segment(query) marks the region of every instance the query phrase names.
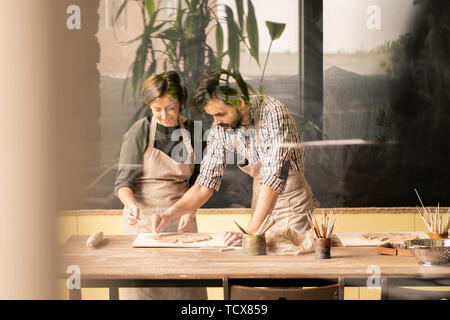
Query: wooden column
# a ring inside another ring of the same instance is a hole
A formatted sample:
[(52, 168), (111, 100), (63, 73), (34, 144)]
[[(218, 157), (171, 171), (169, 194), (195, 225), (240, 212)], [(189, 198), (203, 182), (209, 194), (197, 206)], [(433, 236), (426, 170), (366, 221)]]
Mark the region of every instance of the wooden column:
[[(300, 95), (302, 103), (301, 113), (307, 119), (311, 121), (323, 130), (323, 19), (323, 4), (321, 0), (301, 0), (299, 7), (299, 60), (299, 64), (301, 79)], [(322, 140), (321, 134), (316, 131), (310, 131), (304, 133), (303, 138), (305, 141), (312, 140)]]
[[(98, 12), (99, 0), (53, 0), (55, 13), (54, 19), (57, 25), (54, 30), (54, 40), (56, 44), (56, 58), (54, 62), (57, 69), (56, 97), (58, 107), (56, 116), (58, 125), (57, 145), (60, 151), (59, 166), (59, 191), (58, 198), (60, 208), (69, 209), (78, 209), (85, 208), (83, 201), (85, 189), (99, 174), (100, 154), (100, 74), (97, 68), (100, 58), (100, 47), (96, 35), (99, 28), (99, 16)], [(68, 9), (71, 5), (78, 5), (80, 12), (80, 28), (71, 28), (66, 25), (72, 14)]]
[(53, 222), (55, 212), (52, 201), (54, 194), (54, 163), (53, 136), (54, 91), (53, 80), (54, 71), (53, 40), (50, 32), (54, 26), (52, 8), (54, 1), (48, 0), (31, 1), (27, 0), (15, 0), (13, 1), (0, 1), (0, 38), (2, 42), (0, 53), (0, 153), (0, 170), (1, 174), (0, 191), (0, 201), (2, 205), (0, 224), (0, 299), (50, 299), (55, 298), (54, 292), (55, 278), (53, 271)]

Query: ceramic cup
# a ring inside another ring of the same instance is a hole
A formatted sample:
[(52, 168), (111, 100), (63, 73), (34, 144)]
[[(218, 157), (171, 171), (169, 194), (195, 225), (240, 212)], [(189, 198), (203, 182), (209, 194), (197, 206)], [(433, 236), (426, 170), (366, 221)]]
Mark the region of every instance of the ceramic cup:
[(331, 255), (330, 256), (331, 246), (331, 238), (326, 239), (320, 238), (316, 238), (314, 239), (315, 253), (315, 257), (318, 259), (330, 259)]
[(243, 234), (242, 243), (242, 252), (247, 255), (266, 255), (266, 240), (264, 235), (258, 235), (252, 236), (254, 235)]

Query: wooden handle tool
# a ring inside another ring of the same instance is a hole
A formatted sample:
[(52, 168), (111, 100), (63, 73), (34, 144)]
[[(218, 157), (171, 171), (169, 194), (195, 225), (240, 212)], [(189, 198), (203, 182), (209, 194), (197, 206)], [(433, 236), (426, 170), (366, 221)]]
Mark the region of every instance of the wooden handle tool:
[(261, 232), (266, 226), (270, 218), (270, 214), (268, 214), (263, 221), (258, 229), (255, 234), (257, 235), (261, 234)]
[(126, 207), (132, 215), (132, 216), (136, 218), (136, 220), (138, 223), (139, 224), (144, 227), (145, 227), (142, 223), (140, 219), (136, 216), (136, 214), (133, 210), (128, 207)]
[(274, 225), (276, 221), (274, 219), (270, 219), (270, 221), (265, 227), (259, 234), (263, 235)]
[(244, 229), (235, 221), (233, 221), (240, 230), (242, 233), (247, 234), (249, 234), (244, 230), (246, 229)]

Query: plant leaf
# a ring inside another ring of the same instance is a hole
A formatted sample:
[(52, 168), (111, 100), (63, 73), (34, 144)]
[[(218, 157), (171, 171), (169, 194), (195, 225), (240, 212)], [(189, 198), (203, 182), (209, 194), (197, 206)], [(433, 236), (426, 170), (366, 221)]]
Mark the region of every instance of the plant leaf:
[(209, 46), (207, 46), (209, 68), (212, 69), (214, 69), (220, 66), (217, 65), (218, 61), (214, 53), (213, 49)]
[(217, 56), (221, 56), (223, 52), (223, 45), (224, 39), (223, 30), (221, 25), (220, 22), (217, 22), (216, 28), (216, 32), (215, 37), (216, 35), (216, 40)]
[(269, 31), (270, 37), (271, 35), (271, 40), (273, 41), (279, 38), (282, 34), (283, 33), (286, 26), (286, 24), (284, 23), (279, 23), (270, 21), (266, 21), (265, 23)]
[(250, 46), (250, 50), (249, 50), (252, 57), (257, 61), (259, 67), (259, 36), (257, 22), (255, 13), (253, 5), (251, 1), (252, 0), (248, 0), (248, 14), (246, 23), (247, 25), (247, 33), (249, 41)]
[(147, 70), (146, 75), (145, 73), (144, 80), (146, 80), (151, 74), (155, 73), (156, 69), (156, 60), (153, 60), (151, 64)]
[(167, 22), (162, 22), (162, 23), (158, 25), (153, 27), (152, 30), (152, 32), (156, 32), (160, 30), (166, 23)]
[(249, 97), (249, 89), (247, 84), (243, 79), (241, 75), (237, 70), (234, 75), (234, 77), (238, 85), (241, 90), (242, 95), (244, 96), (248, 103)]
[(148, 48), (148, 38), (144, 38), (141, 44), (138, 48), (136, 53), (136, 57), (133, 66), (131, 88), (133, 97), (136, 97), (140, 89), (141, 84), (144, 76), (144, 70), (147, 58)]
[(172, 28), (165, 30), (158, 35), (159, 38), (165, 39), (171, 41), (177, 40), (178, 38), (178, 34), (176, 29)]
[(155, 11), (155, 5), (154, 0), (144, 0), (144, 2), (145, 8), (146, 8), (150, 18), (151, 17), (154, 15)]
[(219, 91), (223, 93), (224, 95), (229, 96), (237, 96), (239, 94), (237, 89), (234, 88), (227, 85), (223, 86), (224, 85), (217, 87), (217, 91)]
[(238, 35), (239, 29), (234, 20), (233, 12), (229, 6), (225, 6), (226, 10), (226, 20), (228, 28), (228, 49), (229, 53), (230, 65), (233, 70), (238, 71), (240, 62), (239, 41)]
[(261, 82), (259, 85), (259, 92), (264, 95), (266, 92), (266, 90), (264, 84)]
[(114, 22), (116, 22), (119, 18), (127, 4), (128, 4), (128, 0), (125, 0), (121, 5), (118, 10), (115, 17)]
[(143, 37), (142, 33), (141, 35), (140, 35), (137, 37), (131, 40), (125, 41), (121, 41), (120, 40), (119, 45), (127, 45), (137, 41)]
[[(244, 15), (243, 0), (235, 0), (236, 7), (237, 9), (237, 14), (240, 28), (240, 32), (241, 30), (243, 33), (244, 26)], [(241, 34), (242, 36), (242, 33)]]

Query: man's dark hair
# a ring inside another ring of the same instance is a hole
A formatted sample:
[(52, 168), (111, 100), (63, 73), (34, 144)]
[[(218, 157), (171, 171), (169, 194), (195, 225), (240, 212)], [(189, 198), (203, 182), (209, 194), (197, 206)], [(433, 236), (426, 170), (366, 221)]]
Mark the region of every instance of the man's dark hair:
[[(228, 105), (238, 106), (240, 102), (240, 98), (244, 99), (245, 103), (249, 103), (249, 97), (250, 91), (254, 91), (242, 78), (239, 73), (235, 73), (222, 69), (215, 69), (205, 74), (198, 82), (191, 99), (191, 103), (197, 112), (202, 112), (204, 107), (208, 101), (214, 98), (218, 98)], [(230, 84), (231, 77), (234, 80), (241, 92)]]

